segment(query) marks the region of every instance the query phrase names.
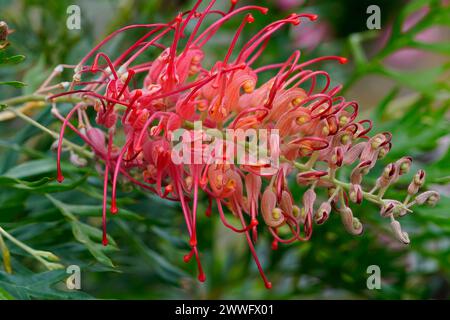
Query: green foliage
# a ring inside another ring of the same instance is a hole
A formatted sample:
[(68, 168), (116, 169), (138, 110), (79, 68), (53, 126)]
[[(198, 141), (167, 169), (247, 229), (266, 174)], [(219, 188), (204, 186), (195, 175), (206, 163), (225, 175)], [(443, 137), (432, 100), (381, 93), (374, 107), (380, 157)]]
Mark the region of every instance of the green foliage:
[(8, 300), (19, 299), (25, 300), (34, 299), (83, 299), (90, 298), (89, 295), (78, 292), (67, 292), (53, 288), (54, 285), (59, 283), (67, 277), (67, 275), (64, 271), (58, 270), (60, 271), (50, 271), (37, 274), (9, 275), (1, 271), (0, 272), (0, 298)]

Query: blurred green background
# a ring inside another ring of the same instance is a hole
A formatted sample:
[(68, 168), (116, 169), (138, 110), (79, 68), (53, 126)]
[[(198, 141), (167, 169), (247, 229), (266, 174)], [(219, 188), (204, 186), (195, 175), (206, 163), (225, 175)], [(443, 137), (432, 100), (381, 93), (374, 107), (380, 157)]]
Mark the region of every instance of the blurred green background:
[[(55, 140), (19, 119), (0, 121), (0, 226), (15, 238), (35, 249), (50, 251), (59, 256), (64, 265), (80, 265), (82, 273), (82, 291), (69, 292), (61, 282), (68, 276), (64, 270), (48, 271), (24, 250), (3, 237), (4, 245), (10, 251), (12, 274), (0, 266), (0, 299), (45, 298), (190, 299), (448, 299), (450, 295), (450, 153), (449, 104), (450, 10), (448, 1), (290, 0), (255, 1), (239, 1), (270, 7), (268, 16), (256, 15), (256, 21), (245, 30), (241, 43), (261, 27), (292, 12), (310, 12), (320, 14), (317, 22), (286, 28), (275, 35), (258, 64), (274, 63), (285, 59), (297, 48), (301, 48), (303, 60), (325, 55), (341, 55), (349, 58), (349, 65), (326, 63), (316, 66), (328, 70), (334, 83), (343, 83), (346, 100), (355, 99), (360, 103), (360, 118), (370, 117), (374, 122), (373, 133), (389, 130), (393, 133), (393, 149), (368, 177), (372, 183), (385, 164), (407, 154), (414, 158), (413, 168), (389, 194), (395, 198), (401, 198), (414, 172), (421, 168), (427, 171), (427, 188), (441, 191), (442, 199), (435, 208), (420, 207), (402, 219), (403, 229), (410, 234), (411, 245), (400, 245), (392, 236), (387, 222), (380, 217), (377, 208), (367, 203), (353, 209), (365, 226), (365, 233), (357, 238), (345, 232), (337, 215), (332, 214), (326, 225), (315, 226), (312, 241), (271, 249), (267, 231), (259, 240), (257, 246), (264, 268), (273, 284), (273, 290), (266, 290), (248, 251), (244, 237), (224, 228), (216, 215), (199, 218), (199, 243), (207, 278), (204, 284), (197, 282), (195, 263), (184, 264), (182, 257), (189, 249), (180, 207), (122, 183), (118, 205), (123, 209), (118, 216), (109, 216), (108, 231), (115, 243), (105, 248), (101, 244), (101, 214), (102, 182), (92, 165), (80, 169), (65, 161), (65, 188), (44, 179), (55, 176), (56, 156), (50, 149)], [(10, 46), (1, 55), (0, 81), (23, 81), (26, 87), (0, 86), (0, 100), (33, 92), (59, 63), (76, 64), (84, 54), (110, 32), (127, 24), (167, 21), (180, 11), (189, 9), (194, 2), (181, 0), (111, 1), (66, 0), (56, 1), (21, 0), (0, 0), (0, 20), (6, 21), (13, 32), (9, 37)], [(225, 26), (206, 49), (208, 61), (220, 59), (241, 19), (236, 19)], [(130, 31), (113, 41), (105, 51), (113, 56), (135, 41), (143, 31)], [(81, 7), (81, 30), (66, 29), (67, 7), (75, 3)], [(46, 105), (33, 112), (33, 119), (57, 131), (60, 125), (50, 114), (50, 107)], [(381, 30), (368, 30), (366, 8), (374, 3), (381, 8)], [(372, 264), (381, 268), (382, 286), (380, 290), (367, 290), (367, 268)], [(20, 63), (7, 63), (2, 57), (19, 54), (27, 57)], [(303, 190), (292, 184), (293, 195), (300, 201)], [(228, 7), (228, 1), (219, 1), (219, 6)], [(5, 249), (0, 259), (5, 259)]]

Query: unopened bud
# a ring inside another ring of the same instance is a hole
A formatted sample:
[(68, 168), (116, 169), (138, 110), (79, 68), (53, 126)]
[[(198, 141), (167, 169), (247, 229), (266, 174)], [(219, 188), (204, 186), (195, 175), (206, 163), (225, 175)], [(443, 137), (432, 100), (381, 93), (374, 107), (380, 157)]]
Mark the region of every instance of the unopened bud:
[(9, 33), (8, 25), (4, 21), (0, 21), (0, 42), (6, 41)]
[(400, 241), (405, 244), (409, 244), (410, 243), (410, 239), (409, 238), (408, 233), (402, 231), (401, 226), (399, 222), (395, 220), (393, 220), (390, 224), (396, 238)]
[(424, 184), (425, 180), (425, 175), (426, 177), (425, 171), (421, 170), (419, 170), (415, 175), (413, 181), (416, 185), (420, 187)]
[(325, 222), (328, 218), (331, 211), (331, 206), (329, 202), (325, 202), (321, 204), (315, 215), (315, 219), (316, 223), (320, 225), (321, 224)]
[(352, 211), (349, 207), (345, 207), (339, 210), (339, 211), (341, 215), (341, 219), (343, 224), (345, 228), (350, 234), (354, 235), (358, 235), (362, 234), (363, 230), (363, 227), (359, 220), (359, 219), (353, 217), (353, 215)]
[(405, 162), (406, 163), (402, 163), (400, 166), (400, 168), (399, 173), (403, 175), (404, 174), (408, 172), (410, 167), (410, 164)]
[(385, 202), (382, 206), (380, 211), (380, 215), (383, 217), (388, 217), (393, 214), (394, 208), (395, 207), (394, 203), (390, 202)]
[(352, 202), (359, 204), (362, 202), (363, 197), (361, 185), (357, 184), (351, 184), (351, 186), (349, 192), (349, 197)]
[(74, 165), (78, 167), (85, 167), (87, 164), (87, 160), (84, 158), (82, 158), (75, 153), (74, 152), (70, 152), (70, 162)]
[(420, 194), (418, 195), (415, 200), (417, 204), (422, 204), (426, 203), (426, 204), (431, 206), (435, 206), (438, 201), (439, 201), (440, 197), (439, 193), (438, 193), (435, 191), (427, 191)]

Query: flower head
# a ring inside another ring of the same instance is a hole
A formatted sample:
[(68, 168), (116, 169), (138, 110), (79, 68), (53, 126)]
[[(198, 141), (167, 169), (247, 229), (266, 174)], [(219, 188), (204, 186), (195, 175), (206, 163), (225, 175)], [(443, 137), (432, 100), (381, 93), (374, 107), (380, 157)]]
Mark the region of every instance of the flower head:
[[(230, 9), (224, 12), (213, 9), (215, 1), (211, 1), (201, 10), (202, 1), (197, 1), (192, 10), (179, 14), (170, 22), (128, 26), (114, 32), (88, 53), (75, 68), (75, 75), (69, 90), (52, 96), (73, 95), (82, 98), (65, 117), (55, 114), (63, 121), (58, 149), (58, 181), (64, 180), (60, 165), (63, 137), (66, 127), (76, 132), (94, 152), (98, 163), (103, 163), (104, 187), (103, 224), (106, 244), (106, 220), (108, 188), (112, 188), (110, 213), (119, 213), (116, 198), (119, 176), (164, 199), (180, 203), (189, 238), (190, 250), (183, 259), (188, 263), (194, 256), (198, 266), (200, 282), (205, 280), (200, 258), (197, 239), (198, 202), (201, 196), (206, 197), (209, 203), (206, 217), (216, 211), (224, 225), (233, 231), (244, 235), (266, 287), (272, 287), (264, 273), (254, 247), (259, 232), (265, 227), (274, 238), (273, 247), (296, 241), (308, 241), (312, 236), (314, 221), (320, 225), (327, 220), (333, 208), (340, 214), (345, 229), (356, 236), (363, 232), (363, 224), (353, 214), (347, 199), (360, 205), (365, 199), (382, 206), (382, 215), (394, 219), (395, 207), (408, 212), (410, 203), (436, 203), (436, 193), (418, 196), (413, 202), (395, 203), (382, 198), (388, 187), (409, 170), (411, 159), (406, 157), (386, 167), (372, 191), (364, 191), (363, 178), (391, 148), (391, 135), (384, 132), (368, 138), (372, 124), (370, 120), (357, 120), (358, 104), (339, 95), (341, 85), (332, 87), (329, 73), (311, 68), (322, 61), (346, 63), (347, 59), (337, 56), (326, 56), (302, 62), (300, 51), (296, 51), (284, 62), (255, 68), (254, 64), (262, 54), (271, 36), (286, 25), (301, 25), (304, 20), (317, 20), (314, 14), (292, 14), (261, 29), (239, 49), (237, 44), (244, 28), (269, 10), (253, 5), (237, 7), (237, 1), (231, 1)], [(242, 19), (222, 59), (207, 66), (205, 47), (229, 19)], [(145, 29), (145, 35), (113, 58), (100, 51), (107, 42), (118, 34), (134, 28)], [(289, 190), (288, 177), (297, 174), (297, 183), (308, 188), (303, 195), (294, 194)], [(344, 166), (354, 166), (347, 184), (336, 179), (336, 172)], [(135, 62), (147, 49), (159, 52), (154, 60), (139, 63)], [(276, 166), (273, 159), (253, 157), (254, 152), (275, 153), (282, 164)], [(236, 163), (228, 156), (238, 149), (244, 150), (245, 163)], [(412, 196), (424, 182), (420, 173), (408, 190)], [(391, 223), (395, 236), (405, 243), (407, 238), (396, 223)], [(315, 209), (321, 187), (329, 191), (329, 197)], [(255, 145), (252, 132), (269, 138), (264, 145)], [(85, 110), (90, 107), (95, 110), (95, 126)], [(231, 141), (225, 137), (231, 131), (244, 134), (243, 138), (231, 137)], [(173, 143), (180, 129), (181, 151)], [(78, 128), (70, 122), (74, 115), (78, 115)], [(133, 86), (141, 73), (145, 76), (143, 82)], [(263, 72), (271, 74), (268, 81), (261, 81)], [(216, 17), (215, 21), (207, 25), (206, 17)], [(201, 121), (200, 129), (194, 127)]]

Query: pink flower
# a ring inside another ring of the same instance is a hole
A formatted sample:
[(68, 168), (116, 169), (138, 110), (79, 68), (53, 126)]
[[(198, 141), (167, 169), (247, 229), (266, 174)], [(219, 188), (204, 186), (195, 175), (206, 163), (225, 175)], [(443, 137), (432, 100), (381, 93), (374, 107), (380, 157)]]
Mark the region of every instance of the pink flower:
[[(311, 14), (292, 14), (263, 28), (237, 49), (237, 44), (243, 29), (268, 10), (259, 6), (236, 7), (237, 1), (231, 1), (231, 8), (224, 12), (213, 10), (215, 1), (210, 1), (203, 10), (198, 10), (202, 1), (197, 1), (192, 10), (180, 14), (168, 23), (127, 26), (115, 32), (90, 51), (75, 68), (74, 80), (69, 91), (55, 94), (51, 98), (67, 95), (77, 96), (81, 100), (64, 118), (55, 110), (55, 114), (62, 122), (57, 156), (58, 182), (64, 179), (60, 165), (64, 133), (67, 127), (76, 132), (95, 154), (95, 162), (104, 165), (103, 244), (107, 245), (106, 224), (108, 189), (111, 197), (110, 213), (119, 213), (116, 201), (119, 176), (162, 198), (180, 203), (191, 248), (184, 258), (187, 263), (194, 257), (198, 267), (198, 280), (205, 281), (197, 240), (197, 221), (200, 217), (198, 203), (201, 192), (207, 197), (209, 204), (205, 216), (212, 217), (213, 203), (223, 224), (231, 230), (244, 236), (266, 287), (271, 288), (255, 250), (258, 233), (265, 227), (274, 238), (272, 247), (297, 241), (307, 241), (312, 237), (314, 219), (318, 224), (324, 223), (333, 208), (340, 213), (345, 229), (356, 236), (364, 229), (348, 205), (348, 198), (358, 204), (367, 199), (380, 205), (384, 216), (393, 218), (394, 212), (408, 210), (407, 204), (389, 203), (382, 199), (382, 194), (399, 176), (409, 170), (411, 159), (406, 157), (388, 166), (372, 192), (363, 191), (363, 177), (390, 149), (391, 134), (381, 133), (370, 138), (366, 135), (372, 127), (371, 120), (357, 120), (358, 104), (353, 101), (348, 102), (339, 94), (341, 86), (332, 87), (329, 73), (311, 68), (322, 61), (346, 63), (347, 59), (337, 56), (326, 56), (302, 62), (300, 51), (294, 52), (287, 61), (254, 68), (254, 63), (260, 56), (273, 33), (287, 25), (302, 26), (305, 20), (314, 21), (318, 16)], [(223, 59), (208, 66), (204, 48), (225, 22), (245, 13)], [(131, 46), (116, 54), (114, 59), (98, 51), (116, 35), (135, 28), (144, 28), (145, 34)], [(275, 165), (272, 159), (254, 157), (251, 139), (231, 137), (231, 142), (226, 136), (231, 129), (259, 133), (271, 138), (262, 146), (256, 146), (257, 150), (276, 154), (276, 160), (281, 160), (281, 165)], [(350, 184), (336, 181), (336, 173), (343, 165), (351, 165), (358, 161), (350, 176)], [(297, 174), (297, 183), (308, 188), (303, 195), (292, 195), (287, 180), (292, 174)], [(160, 53), (154, 60), (136, 64), (135, 59), (151, 49)], [(328, 188), (329, 198), (315, 211), (319, 188)], [(233, 153), (242, 148), (250, 162), (235, 163)], [(416, 202), (434, 203), (439, 199), (434, 195), (419, 196)], [(181, 150), (173, 143), (179, 129), (183, 129)], [(93, 106), (96, 116), (94, 127), (86, 110)], [(142, 84), (137, 81), (137, 74), (145, 74)], [(269, 80), (264, 82), (261, 73), (270, 73)], [(217, 18), (207, 26), (207, 22), (209, 16)], [(77, 128), (70, 120), (77, 115)], [(415, 194), (418, 177), (411, 188)], [(379, 198), (372, 193), (380, 188)], [(188, 33), (188, 24), (192, 24), (192, 33)], [(200, 120), (200, 128), (194, 128)]]

